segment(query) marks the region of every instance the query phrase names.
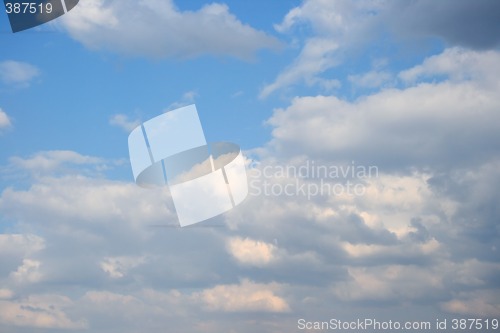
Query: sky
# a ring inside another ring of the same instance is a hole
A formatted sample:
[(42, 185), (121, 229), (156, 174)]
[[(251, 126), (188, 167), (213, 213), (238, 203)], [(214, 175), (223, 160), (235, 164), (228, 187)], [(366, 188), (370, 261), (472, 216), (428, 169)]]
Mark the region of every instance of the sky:
[[(493, 0), (348, 1), (344, 0), (263, 1), (83, 0), (66, 15), (33, 29), (13, 34), (6, 13), (0, 12), (0, 333), (57, 332), (135, 333), (140, 332), (303, 332), (332, 331), (309, 329), (315, 322), (354, 321), (369, 318), (382, 322), (421, 323), (447, 320), (446, 331), (452, 332), (455, 319), (476, 318), (486, 333), (486, 324), (500, 319), (500, 103), (500, 2)], [(180, 228), (168, 187), (144, 189), (134, 183), (127, 147), (128, 133), (143, 122), (168, 111), (195, 103), (208, 142), (227, 141), (240, 145), (247, 164), (249, 195), (237, 208), (191, 227)]]

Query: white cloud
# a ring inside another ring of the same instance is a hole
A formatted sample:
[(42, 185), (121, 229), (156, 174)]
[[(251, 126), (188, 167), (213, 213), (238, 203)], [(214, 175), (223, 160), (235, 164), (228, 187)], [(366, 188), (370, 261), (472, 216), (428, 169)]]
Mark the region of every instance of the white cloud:
[[(166, 205), (170, 198), (168, 192), (152, 189), (147, 191), (140, 188), (135, 184), (122, 182), (88, 178), (79, 175), (57, 178), (45, 177), (35, 184), (28, 190), (16, 190), (9, 188), (4, 191), (0, 199), (0, 209), (18, 218), (36, 221), (38, 216), (43, 216), (47, 223), (61, 223), (70, 219), (74, 223), (102, 223), (106, 221), (110, 223), (117, 223), (124, 220), (132, 222), (138, 227), (146, 223), (153, 223), (163, 221), (170, 221), (175, 217)], [(30, 206), (29, 210), (22, 209)]]
[(222, 55), (228, 55), (245, 59), (251, 58), (256, 51), (262, 48), (274, 48), (279, 47), (279, 43), (276, 39), (241, 22), (231, 13), (226, 5), (215, 3), (206, 5), (197, 11), (179, 11), (171, 0), (138, 1), (130, 0), (113, 1), (109, 0), (88, 0), (81, 3), (70, 12), (62, 18), (63, 25), (72, 37), (93, 49), (102, 49), (120, 53), (158, 58), (168, 57), (181, 58), (195, 57), (203, 54)]
[(321, 77), (322, 73), (342, 63), (347, 49), (353, 46), (359, 45), (368, 40), (376, 31), (371, 29), (374, 16), (369, 14), (376, 12), (380, 9), (380, 4), (376, 2), (361, 1), (357, 2), (343, 1), (306, 0), (299, 6), (292, 9), (284, 18), (281, 24), (275, 25), (275, 29), (282, 33), (292, 33), (294, 28), (306, 25), (311, 27), (312, 33), (305, 37), (300, 53), (291, 65), (280, 73), (273, 83), (267, 85), (260, 91), (260, 97), (264, 98), (279, 89), (303, 82), (310, 86), (317, 85), (327, 90), (340, 87), (341, 83), (337, 78)]
[(40, 281), (42, 277), (40, 270), (41, 262), (36, 260), (28, 259), (24, 259), (22, 265), (18, 267), (16, 271), (11, 274), (12, 279), (17, 283), (35, 283)]
[(439, 275), (429, 274), (430, 267), (391, 265), (386, 267), (382, 266), (375, 267), (349, 268), (350, 281), (338, 283), (334, 288), (334, 294), (339, 298), (343, 300), (356, 301), (368, 300), (372, 301), (377, 300), (392, 300), (396, 299), (401, 302), (413, 299), (423, 299), (427, 298), (434, 292), (441, 290), (445, 281), (442, 281), (442, 276)]
[[(348, 33), (350, 38), (356, 36), (359, 38), (368, 36), (361, 36), (369, 26), (370, 19), (367, 14), (372, 13), (372, 15), (382, 8), (381, 4), (376, 2), (368, 1), (351, 2), (351, 1), (308, 0), (303, 2), (300, 6), (293, 8), (284, 18), (282, 23), (275, 26), (276, 30), (283, 33), (291, 30), (301, 24), (308, 23), (312, 25), (315, 33), (329, 36), (338, 41), (344, 41)], [(357, 20), (358, 25), (354, 24)]]
[(121, 114), (114, 114), (110, 119), (110, 124), (121, 128), (127, 132), (131, 132), (134, 129), (141, 124), (141, 121), (137, 119), (135, 120), (131, 120), (127, 115)]
[(145, 262), (146, 258), (142, 257), (106, 257), (101, 261), (100, 266), (103, 271), (108, 274), (111, 278), (116, 279), (121, 278), (125, 276), (129, 270)]
[(377, 71), (373, 70), (362, 74), (352, 75), (348, 75), (348, 79), (354, 86), (364, 88), (378, 88), (389, 82), (392, 78), (391, 74), (385, 71)]
[[(467, 1), (441, 1), (437, 4), (428, 0), (406, 1), (401, 2), (379, 1), (317, 0), (306, 0), (287, 13), (280, 24), (275, 25), (275, 29), (281, 33), (291, 35), (293, 44), (302, 44), (301, 50), (294, 62), (279, 74), (273, 83), (266, 85), (261, 91), (260, 97), (265, 97), (278, 89), (301, 83), (304, 79), (307, 84), (324, 81), (325, 72), (345, 62), (350, 58), (359, 58), (359, 54), (371, 52), (368, 48), (374, 47), (374, 41), (388, 45), (393, 43), (410, 42), (414, 44), (428, 37), (439, 37), (450, 45), (482, 50), (489, 49), (493, 50), (500, 44), (500, 38), (490, 32), (498, 28), (500, 6), (493, 1), (483, 1), (474, 5)], [(368, 73), (361, 77), (348, 73), (347, 78), (351, 75), (351, 80), (354, 84), (376, 87), (389, 78), (385, 73)], [(311, 43), (324, 45), (316, 48), (317, 52), (313, 58), (304, 56), (311, 47)], [(335, 48), (327, 46), (335, 44)]]
[(7, 114), (0, 108), (0, 129), (5, 128), (7, 128), (11, 126), (11, 122)]
[(227, 247), (230, 254), (239, 262), (247, 265), (264, 266), (276, 259), (277, 249), (275, 245), (246, 238), (234, 237), (227, 240)]
[[(22, 230), (43, 232), (44, 239), (38, 239), (40, 251), (20, 252), (0, 277), (7, 303), (2, 303), (10, 317), (0, 317), (3, 325), (14, 322), (20, 310), (16, 296), (54, 288), (67, 297), (83, 293), (84, 297), (67, 302), (69, 311), (56, 304), (47, 315), (71, 320), (69, 326), (87, 321), (93, 330), (129, 332), (151, 330), (173, 324), (171, 332), (229, 332), (244, 313), (249, 318), (238, 332), (272, 331), (287, 332), (297, 328), (287, 326), (288, 318), (274, 314), (292, 311), (308, 317), (325, 317), (334, 311), (342, 320), (358, 310), (377, 316), (387, 312), (387, 304), (426, 316), (417, 309), (427, 307), (429, 317), (449, 312), (472, 315), (474, 306), (485, 313), (497, 313), (498, 301), (480, 290), (495, 291), (498, 272), (498, 213), (497, 206), (499, 173), (498, 148), (499, 104), (496, 74), (470, 63), (469, 69), (446, 67), (444, 80), (429, 83), (421, 80), (432, 76), (433, 69), (416, 71), (407, 87), (385, 90), (350, 102), (331, 96), (302, 97), (294, 99), (288, 107), (276, 110), (269, 122), (274, 127), (272, 143), (259, 149), (262, 165), (300, 165), (303, 161), (316, 159), (327, 166), (355, 159), (357, 163), (377, 164), (380, 173), (374, 178), (365, 180), (366, 192), (363, 196), (317, 195), (310, 198), (295, 196), (250, 196), (245, 203), (213, 221), (226, 221), (231, 228), (150, 228), (176, 225), (174, 210), (167, 191), (141, 189), (131, 182), (110, 181), (100, 177), (84, 176), (81, 171), (62, 170), (58, 178), (50, 176), (35, 178), (27, 188), (5, 188), (0, 198), (0, 213)], [(102, 159), (67, 152), (51, 154), (44, 153), (12, 161), (24, 169), (61, 169), (60, 165), (93, 165)], [(25, 236), (7, 237), (0, 238), (0, 249), (27, 248)], [(463, 51), (478, 62), (498, 64), (497, 53)], [(34, 272), (43, 270), (43, 278), (33, 285), (14, 283), (14, 275), (29, 277), (30, 268)], [(448, 50), (441, 57), (464, 57), (460, 52)], [(283, 185), (287, 180), (269, 177), (269, 181)], [(276, 246), (266, 240), (277, 239)]]
[[(437, 253), (439, 250), (439, 243), (435, 239), (431, 239), (431, 240), (425, 243), (421, 244), (410, 244), (406, 246), (403, 253), (400, 248), (400, 243), (396, 247), (391, 246), (359, 244), (354, 245), (350, 243), (346, 243), (342, 244), (344, 250), (351, 256), (357, 258), (361, 257), (370, 258), (370, 257), (374, 258), (384, 256), (388, 256), (392, 255), (398, 252), (401, 256), (404, 252), (408, 253), (414, 252), (415, 254), (430, 255)], [(396, 248), (399, 250), (395, 251)]]
[[(460, 80), (447, 80), (435, 83), (422, 82), (404, 89), (387, 89), (351, 102), (332, 96), (296, 97), (288, 108), (276, 110), (267, 123), (273, 126), (271, 146), (275, 154), (294, 154), (307, 151), (310, 156), (320, 156), (333, 153), (340, 159), (347, 158), (362, 161), (369, 160), (381, 167), (389, 161), (408, 165), (461, 163), (473, 158), (489, 158), (495, 149), (492, 143), (500, 141), (500, 115), (497, 111), (500, 106), (497, 91), (500, 81), (494, 69), (489, 74), (484, 72), (494, 64), (500, 64), (500, 53), (491, 51), (483, 53), (472, 51), (461, 51), (460, 56), (467, 52), (479, 64), (484, 59), (486, 65), (471, 66), (468, 70), (467, 77)], [(445, 51), (441, 57), (447, 58), (455, 51)], [(467, 71), (456, 65), (457, 72)]]
[(10, 60), (0, 62), (0, 80), (7, 85), (11, 85), (21, 87), (28, 87), (31, 81), (35, 78), (41, 74), (38, 68), (28, 63)]
[[(479, 293), (480, 289), (496, 289), (495, 278), (498, 274), (498, 215), (495, 185), (500, 177), (497, 144), (500, 140), (500, 100), (498, 94), (500, 54), (496, 51), (476, 51), (452, 48), (417, 65), (407, 86), (380, 91), (350, 101), (331, 96), (315, 96), (297, 97), (285, 108), (276, 110), (268, 123), (274, 126), (273, 139), (267, 147), (255, 149), (262, 166), (274, 165), (297, 166), (308, 160), (326, 166), (355, 161), (366, 166), (376, 164), (380, 172), (377, 177), (364, 180), (366, 194), (359, 196), (315, 195), (310, 198), (297, 196), (275, 195), (252, 197), (236, 212), (231, 212), (227, 218), (242, 240), (268, 239), (277, 238), (284, 254), (253, 276), (268, 278), (280, 277), (278, 283), (286, 283), (294, 288), (287, 300), (300, 295), (311, 304), (327, 304), (326, 298), (336, 298), (340, 308), (377, 310), (383, 304), (411, 304), (412, 309), (423, 303), (432, 310), (477, 315), (471, 309), (476, 306), (488, 313), (497, 312), (498, 302)], [(332, 292), (323, 298), (320, 291), (300, 293), (300, 286), (311, 284)], [(269, 176), (264, 178), (272, 184), (283, 186), (287, 180)], [(470, 295), (456, 295), (461, 290), (470, 290)], [(290, 306), (295, 309), (299, 302), (290, 301)], [(298, 264), (298, 257), (307, 258)], [(309, 313), (316, 314), (317, 308)]]
[[(112, 322), (114, 330), (117, 326), (123, 331), (144, 330), (145, 325), (149, 327), (169, 327), (169, 332), (197, 332), (201, 331), (212, 333), (220, 332), (221, 328), (230, 333), (235, 323), (226, 319), (235, 316), (239, 318), (238, 323), (241, 327), (238, 332), (250, 333), (257, 325), (252, 318), (241, 325), (241, 312), (256, 316), (263, 312), (279, 313), (289, 310), (284, 300), (275, 295), (275, 290), (279, 287), (273, 284), (256, 284), (249, 281), (244, 281), (240, 284), (234, 285), (222, 285), (199, 292), (187, 293), (174, 289), (165, 291), (157, 289), (142, 289), (130, 294), (95, 290), (87, 292), (78, 303), (86, 310), (87, 314), (100, 317), (105, 316), (107, 323)], [(214, 320), (214, 312), (222, 312), (216, 315), (221, 319)], [(143, 322), (142, 318), (149, 318), (151, 324)], [(223, 299), (213, 299), (221, 296)], [(270, 325), (276, 328), (276, 324)]]
[(22, 169), (39, 173), (48, 173), (56, 170), (66, 164), (73, 165), (78, 165), (97, 164), (104, 163), (103, 159), (87, 156), (71, 151), (55, 150), (57, 151), (45, 151), (37, 153), (30, 158), (12, 157), (8, 160), (15, 166)]
[(411, 84), (417, 81), (430, 78), (442, 76), (455, 82), (461, 82), (469, 80), (482, 84), (482, 88), (488, 87), (495, 89), (500, 84), (498, 78), (500, 75), (500, 70), (498, 66), (500, 59), (499, 53), (495, 51), (473, 51), (457, 47), (444, 50), (441, 54), (429, 57), (421, 64), (403, 71), (398, 76), (404, 81)]
[(29, 256), (45, 248), (46, 244), (44, 239), (36, 235), (32, 234), (0, 234), (0, 257), (4, 257), (4, 259), (8, 257), (14, 257), (18, 259), (22, 259), (26, 256)]
[(294, 62), (294, 63), (277, 76), (274, 82), (263, 87), (258, 97), (265, 98), (275, 91), (301, 81), (303, 81), (308, 85), (320, 84), (328, 90), (340, 87), (340, 82), (334, 79), (329, 80), (316, 76), (339, 62), (333, 56), (335, 51), (338, 47), (337, 43), (333, 40), (325, 38), (310, 38), (305, 44), (300, 54)]
[(290, 311), (289, 304), (282, 298), (275, 295), (275, 291), (279, 290), (279, 286), (275, 284), (258, 284), (248, 280), (243, 280), (239, 285), (220, 285), (210, 289), (205, 290), (198, 295), (210, 310), (215, 311), (238, 312), (286, 312)]

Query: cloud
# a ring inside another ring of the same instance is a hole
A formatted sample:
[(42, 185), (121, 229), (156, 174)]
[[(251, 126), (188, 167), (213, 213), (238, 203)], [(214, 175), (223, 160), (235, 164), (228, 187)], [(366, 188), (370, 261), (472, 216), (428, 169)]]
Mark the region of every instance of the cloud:
[[(292, 178), (265, 173), (266, 167), (280, 165), (297, 169), (308, 161), (327, 167), (349, 164), (354, 161), (365, 166), (377, 165), (379, 172), (375, 177), (362, 179), (366, 190), (363, 195), (342, 195), (316, 194), (309, 197), (297, 195), (270, 194), (251, 197), (239, 212), (231, 212), (227, 218), (238, 233), (250, 239), (278, 239), (280, 246), (279, 259), (259, 270), (258, 275), (294, 287), (288, 299), (292, 308), (300, 307), (302, 313), (318, 315), (317, 308), (308, 312), (299, 300), (313, 304), (342, 304), (334, 311), (341, 314), (345, 306), (350, 313), (374, 313), (390, 304), (412, 304), (416, 309), (420, 303), (439, 312), (478, 315), (475, 306), (494, 316), (498, 314), (498, 301), (481, 290), (497, 290), (499, 236), (497, 220), (500, 216), (495, 199), (499, 196), (494, 184), (500, 179), (498, 154), (500, 141), (498, 123), (499, 98), (498, 94), (500, 54), (496, 51), (477, 51), (453, 46), (398, 74), (403, 83), (402, 87), (378, 90), (351, 101), (332, 96), (307, 96), (294, 98), (288, 107), (275, 110), (268, 122), (273, 128), (273, 138), (267, 146), (256, 150), (261, 183), (266, 180), (270, 188), (294, 183)], [(305, 185), (320, 183), (320, 176), (307, 176), (300, 179)], [(323, 177), (326, 182), (341, 183), (343, 179)], [(251, 185), (254, 176), (249, 172)]]
[(16, 271), (11, 274), (12, 279), (17, 283), (23, 283), (27, 282), (29, 283), (33, 283), (37, 282), (41, 280), (42, 276), (39, 269), (41, 264), (39, 261), (28, 259), (24, 259), (22, 265), (18, 267)]
[(392, 300), (426, 299), (428, 300), (432, 294), (440, 290), (443, 282), (440, 275), (429, 274), (429, 268), (427, 268), (409, 266), (392, 265), (386, 266), (355, 268), (350, 268), (349, 273), (351, 280), (345, 283), (340, 283), (334, 287), (334, 292), (336, 296), (343, 300), (356, 301)]
[(0, 324), (12, 326), (27, 327), (43, 329), (82, 329), (87, 327), (84, 321), (72, 321), (64, 311), (64, 309), (72, 304), (71, 300), (67, 297), (56, 295), (34, 295), (23, 299), (12, 301), (0, 301)]
[[(109, 121), (110, 125), (116, 126), (121, 128), (129, 134), (132, 130), (141, 125), (142, 121), (139, 119), (130, 119), (128, 115), (122, 114), (116, 114), (112, 115)], [(168, 111), (183, 107), (194, 103), (196, 98), (198, 94), (194, 91), (186, 91), (179, 100), (172, 103), (167, 107), (166, 107), (165, 111)]]
[[(83, 326), (93, 331), (114, 332), (154, 331), (169, 326), (169, 332), (289, 332), (297, 329), (290, 316), (309, 318), (350, 318), (354, 313), (382, 319), (389, 309), (394, 319), (407, 318), (408, 309), (424, 318), (498, 313), (499, 235), (498, 185), (500, 178), (499, 141), (498, 52), (450, 48), (396, 74), (402, 84), (352, 100), (323, 95), (296, 97), (285, 107), (275, 110), (268, 123), (273, 129), (271, 142), (253, 151), (258, 162), (248, 174), (252, 185), (259, 186), (265, 181), (276, 188), (286, 185), (339, 184), (354, 180), (365, 188), (362, 195), (336, 194), (252, 194), (238, 207), (203, 224), (207, 227), (178, 229), (174, 207), (167, 189), (143, 190), (130, 181), (109, 180), (99, 173), (87, 173), (82, 166), (95, 169), (104, 159), (72, 152), (52, 153), (42, 152), (10, 161), (18, 172), (45, 168), (44, 176), (30, 178), (28, 186), (4, 188), (0, 197), (2, 221), (11, 221), (19, 234), (0, 237), (0, 248), (12, 251), (1, 255), (0, 284), (4, 290), (1, 304), (12, 317), (0, 316), (0, 330), (14, 322), (17, 314), (36, 316), (19, 311), (32, 307), (53, 318), (50, 325)], [(278, 166), (299, 168), (308, 161), (316, 166), (376, 165), (379, 169), (372, 177), (289, 176), (266, 172)], [(34, 298), (47, 294), (66, 298), (66, 302), (41, 302)], [(40, 274), (39, 279), (27, 279), (32, 272)], [(19, 283), (14, 277), (26, 277)]]
[(14, 294), (11, 290), (7, 289), (0, 289), (0, 300), (4, 300), (12, 298)]
[(277, 249), (274, 245), (263, 242), (253, 240), (246, 238), (244, 239), (237, 237), (228, 240), (227, 246), (228, 250), (235, 259), (239, 262), (243, 264), (259, 266), (264, 266), (268, 264), (273, 261), (276, 257), (276, 253)]
[(135, 120), (131, 120), (127, 115), (121, 114), (114, 114), (110, 119), (109, 123), (114, 126), (120, 127), (121, 128), (125, 131), (129, 133), (130, 132), (134, 129), (141, 124), (141, 121), (137, 119)]
[(457, 298), (441, 304), (442, 308), (446, 311), (454, 314), (461, 315), (488, 317), (497, 317), (500, 313), (500, 304), (498, 301), (499, 294), (498, 289), (494, 289), (490, 290), (485, 290), (478, 292), (470, 293), (472, 292), (466, 292), (460, 293)]
[[(355, 58), (360, 58), (359, 54), (368, 48), (379, 47), (373, 43), (382, 39), (384, 44), (407, 42), (413, 43), (423, 40), (437, 37), (445, 42), (449, 47), (453, 46), (476, 50), (494, 50), (500, 43), (500, 37), (490, 32), (500, 29), (500, 5), (495, 0), (481, 0), (473, 4), (466, 0), (453, 1), (447, 0), (438, 3), (428, 0), (389, 2), (391, 1), (358, 1), (354, 2), (343, 0), (328, 1), (322, 0), (307, 0), (288, 12), (280, 24), (275, 25), (275, 29), (282, 34), (296, 36), (295, 32), (300, 31), (299, 37), (292, 37), (293, 43), (300, 45), (300, 52), (294, 61), (278, 75), (274, 82), (263, 87), (259, 97), (264, 98), (278, 89), (289, 87), (305, 81), (308, 85), (339, 80), (335, 87), (343, 83), (339, 78), (331, 78), (332, 74), (328, 71)], [(357, 86), (377, 86), (389, 78), (383, 73), (369, 72), (363, 75), (347, 73), (347, 77)], [(316, 51), (313, 56), (307, 56), (312, 48)]]
[(7, 277), (12, 274), (26, 263), (28, 263), (33, 260), (29, 258), (35, 258), (46, 246), (45, 239), (32, 233), (26, 233), (24, 234), (0, 234), (0, 259), (2, 262), (2, 267), (0, 267), (0, 277), (3, 276)]
[(69, 173), (75, 174), (80, 172), (88, 175), (92, 174), (94, 175), (101, 174), (105, 171), (112, 169), (123, 162), (115, 159), (114, 161), (80, 154), (73, 151), (57, 150), (45, 151), (38, 152), (27, 158), (15, 156), (9, 158), (9, 164), (3, 168), (4, 172), (11, 174), (17, 174), (19, 177), (23, 172), (23, 176), (28, 175), (37, 178), (49, 176), (65, 175)]
[(373, 70), (363, 74), (351, 75), (348, 76), (348, 79), (354, 86), (362, 88), (379, 88), (390, 81), (392, 79), (392, 75), (390, 73), (383, 71), (373, 71)]
[(0, 234), (0, 253), (5, 255), (12, 256), (16, 253), (20, 253), (29, 254), (40, 250), (44, 248), (45, 244), (43, 238), (32, 234)]
[(194, 91), (188, 91), (183, 94), (181, 99), (178, 101), (171, 103), (166, 109), (166, 111), (172, 110), (186, 106), (192, 104), (194, 104), (195, 100), (195, 98), (199, 95)]
[(11, 122), (7, 114), (0, 108), (0, 129), (2, 129), (7, 128), (11, 126)]
[[(345, 318), (354, 311), (378, 316), (387, 310), (387, 304), (417, 307), (423, 304), (430, 309), (428, 316), (445, 315), (457, 308), (445, 305), (455, 300), (466, 303), (467, 295), (455, 296), (458, 290), (494, 289), (498, 270), (492, 246), (499, 243), (495, 231), (497, 216), (488, 214), (478, 215), (481, 210), (494, 213), (499, 165), (491, 163), (483, 168), (456, 170), (450, 180), (430, 170), (408, 174), (383, 168), (377, 179), (367, 179), (365, 196), (313, 196), (310, 200), (297, 196), (252, 196), (243, 205), (215, 221), (226, 220), (230, 228), (162, 228), (174, 225), (175, 218), (168, 194), (159, 190), (142, 190), (130, 182), (113, 181), (72, 172), (54, 177), (35, 178), (28, 188), (3, 190), (0, 200), (1, 215), (15, 222), (20, 230), (35, 230), (44, 236), (43, 243), (48, 245), (28, 254), (23, 252), (16, 263), (3, 268), (0, 280), (10, 298), (2, 305), (8, 312), (37, 318), (32, 308), (49, 317), (43, 321), (44, 325), (88, 328), (92, 330), (130, 332), (168, 326), (171, 332), (226, 331), (238, 324), (238, 332), (269, 331), (293, 331), (288, 315), (324, 317), (334, 311), (339, 318)], [(23, 259), (37, 261), (44, 278), (16, 283), (12, 278), (26, 263)], [(473, 217), (479, 220), (473, 223), (490, 234), (490, 238), (474, 238), (468, 229)], [(41, 292), (66, 298), (66, 303), (42, 302), (36, 299)], [(476, 294), (484, 309), (494, 309), (495, 300)], [(275, 154), (281, 163), (302, 163), (295, 153), (291, 159)], [(16, 320), (5, 316), (0, 319), (2, 328)], [(337, 157), (333, 153), (325, 163), (334, 164)], [(8, 249), (25, 248), (8, 243)], [(318, 122), (316, 126), (332, 126), (326, 122)], [(10, 236), (5, 239), (22, 239), (27, 238)], [(241, 315), (249, 317), (241, 323)], [(24, 325), (32, 325), (33, 318)]]
[[(434, 83), (420, 81), (404, 89), (386, 89), (350, 102), (333, 96), (296, 97), (288, 108), (276, 110), (268, 122), (273, 128), (271, 145), (275, 153), (287, 155), (305, 153), (317, 157), (332, 155), (350, 160), (367, 161), (380, 167), (440, 166), (465, 165), (473, 159), (485, 161), (495, 155), (498, 147), (500, 128), (496, 125), (500, 123), (498, 110), (500, 103), (497, 94), (499, 84), (497, 67), (500, 62), (500, 53), (491, 51), (481, 52), (452, 49), (428, 59), (423, 64), (401, 72), (400, 76), (407, 79), (416, 78), (431, 72), (435, 75), (445, 75), (445, 79)], [(432, 69), (434, 63), (459, 63), (448, 68)], [(464, 70), (457, 58), (464, 58), (472, 65)]]
[(3, 83), (7, 85), (11, 85), (17, 87), (28, 87), (33, 80), (35, 78), (41, 74), (38, 68), (28, 63), (10, 60), (5, 60), (7, 61), (0, 62), (0, 79)]
[[(113, 224), (126, 220), (138, 224), (159, 222), (163, 219), (168, 220), (172, 219), (172, 214), (165, 205), (169, 198), (169, 194), (154, 189), (147, 191), (138, 188), (135, 184), (96, 178), (90, 178), (80, 175), (66, 175), (58, 178), (48, 177), (43, 177), (30, 188), (26, 190), (17, 190), (10, 188), (5, 189), (0, 200), (0, 206), (2, 210), (22, 219), (32, 220), (43, 214), (48, 223), (57, 225), (61, 221), (72, 220), (72, 223), (99, 223), (104, 226), (103, 221)], [(30, 211), (23, 211), (22, 207), (30, 207)]]
[(319, 85), (330, 89), (340, 87), (341, 83), (337, 78), (332, 78), (328, 75), (322, 76), (323, 73), (332, 68), (341, 64), (347, 48), (357, 46), (367, 42), (376, 35), (376, 31), (373, 27), (374, 23), (374, 17), (371, 13), (377, 12), (381, 7), (380, 3), (363, 1), (359, 2), (341, 1), (308, 0), (289, 11), (280, 24), (275, 25), (276, 30), (284, 34), (293, 34), (295, 29), (304, 26), (310, 27), (310, 33), (303, 34), (303, 40), (297, 40), (293, 42), (302, 44), (297, 58), (279, 74), (273, 83), (267, 85), (262, 88), (259, 97), (265, 98), (276, 90), (304, 82), (308, 85)]
[(339, 47), (334, 40), (323, 38), (310, 38), (305, 44), (300, 54), (292, 65), (279, 74), (274, 82), (263, 87), (259, 95), (260, 98), (265, 98), (277, 90), (295, 83), (299, 81), (304, 81), (307, 85), (320, 84), (328, 90), (340, 87), (340, 82), (336, 80), (328, 80), (317, 77), (317, 75), (338, 63), (333, 56), (334, 51)]
[(428, 80), (434, 78), (443, 78), (448, 79), (454, 82), (473, 81), (484, 85), (494, 89), (499, 84), (498, 75), (500, 75), (500, 71), (497, 66), (499, 61), (499, 53), (495, 51), (487, 51), (477, 52), (455, 47), (446, 49), (440, 54), (428, 57), (423, 63), (406, 70), (401, 71), (398, 76), (405, 82), (411, 84), (415, 84), (415, 82)]
[(247, 280), (243, 280), (240, 285), (220, 285), (208, 290), (204, 290), (200, 295), (200, 297), (210, 310), (215, 311), (240, 312), (288, 312), (290, 309), (285, 300), (274, 294), (274, 291), (279, 287), (276, 285), (267, 285), (257, 284)]
[(231, 13), (226, 5), (215, 3), (206, 5), (197, 11), (181, 11), (175, 7), (173, 1), (132, 1), (90, 0), (81, 3), (62, 19), (63, 26), (72, 37), (92, 49), (105, 50), (123, 54), (156, 58), (193, 58), (204, 54), (219, 55), (227, 55), (243, 59), (250, 59), (257, 50), (264, 48), (276, 49), (280, 44), (276, 39), (241, 22)]
[(500, 45), (500, 38), (497, 33), (492, 35), (491, 31), (497, 31), (500, 27), (500, 4), (493, 0), (480, 0), (473, 3), (466, 0), (445, 0), (437, 3), (431, 0), (421, 0), (417, 1), (405, 1), (390, 3), (388, 10), (383, 13), (382, 17), (397, 35), (416, 38), (423, 36), (432, 36), (442, 38), (451, 46), (460, 46), (472, 49), (480, 50), (493, 49)]
[(133, 268), (145, 262), (145, 257), (106, 257), (101, 261), (100, 266), (102, 270), (108, 274), (111, 278), (116, 279), (124, 277), (127, 273), (129, 269)]
[(84, 164), (93, 164), (102, 162), (102, 159), (88, 156), (85, 156), (72, 151), (66, 151), (61, 150), (57, 151), (48, 151), (40, 152), (31, 157), (26, 159), (18, 157), (14, 157), (10, 158), (10, 161), (20, 168), (28, 170), (40, 169), (49, 171), (53, 171), (65, 163), (81, 165)]

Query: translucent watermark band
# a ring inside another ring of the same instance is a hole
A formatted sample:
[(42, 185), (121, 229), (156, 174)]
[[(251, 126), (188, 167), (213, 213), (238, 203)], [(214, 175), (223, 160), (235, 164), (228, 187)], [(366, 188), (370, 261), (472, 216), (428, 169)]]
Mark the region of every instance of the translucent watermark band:
[(244, 200), (248, 193), (248, 184), (245, 167), (245, 161), (239, 146), (228, 142), (206, 143), (195, 105), (185, 107), (171, 111), (150, 120), (133, 130), (129, 136), (129, 150), (132, 169), (136, 183), (141, 187), (162, 186), (168, 184), (181, 227), (200, 222), (230, 210)]

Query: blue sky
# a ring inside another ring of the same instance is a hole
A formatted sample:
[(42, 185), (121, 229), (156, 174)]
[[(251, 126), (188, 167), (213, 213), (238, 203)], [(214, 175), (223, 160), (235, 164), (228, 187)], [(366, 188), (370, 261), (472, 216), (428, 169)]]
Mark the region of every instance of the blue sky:
[[(320, 321), (366, 318), (401, 321), (465, 318), (500, 319), (498, 193), (500, 157), (500, 9), (497, 1), (351, 1), (331, 0), (275, 1), (228, 1), (224, 2), (152, 0), (83, 0), (64, 16), (36, 28), (12, 34), (6, 14), (0, 15), (0, 332), (55, 332), (59, 330), (93, 332), (300, 332), (297, 320)], [(176, 229), (177, 219), (168, 188), (147, 190), (135, 186), (128, 158), (127, 135), (135, 126), (166, 111), (195, 103), (208, 141), (238, 142), (247, 158), (249, 179), (255, 188), (295, 186), (354, 182), (364, 189), (363, 193), (320, 194), (252, 193), (234, 210), (205, 222), (205, 228)], [(298, 168), (311, 165), (377, 167), (377, 176), (359, 179), (297, 179), (276, 174), (280, 167)]]

